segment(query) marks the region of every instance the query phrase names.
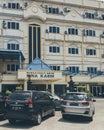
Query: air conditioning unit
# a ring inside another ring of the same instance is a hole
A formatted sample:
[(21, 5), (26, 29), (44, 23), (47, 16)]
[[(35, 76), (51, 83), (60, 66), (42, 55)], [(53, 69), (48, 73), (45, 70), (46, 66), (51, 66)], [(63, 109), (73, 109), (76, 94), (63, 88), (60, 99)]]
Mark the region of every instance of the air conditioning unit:
[(47, 7), (46, 9), (46, 13), (49, 13), (49, 11)]
[(7, 24), (6, 21), (3, 20), (3, 28), (6, 29), (7, 28)]
[(7, 6), (4, 2), (3, 7), (3, 8), (7, 8)]
[(63, 11), (60, 11), (59, 14), (63, 14)]
[(69, 70), (69, 67), (66, 67), (66, 70)]
[(46, 33), (49, 33), (48, 29), (46, 29)]
[(104, 54), (102, 54), (101, 57), (104, 58)]
[(97, 11), (93, 14), (96, 16), (98, 16), (98, 12)]
[(99, 19), (99, 16), (98, 15), (94, 15), (94, 19)]
[(28, 6), (28, 2), (25, 2), (24, 5), (24, 7), (27, 7)]
[(98, 19), (103, 20), (103, 17), (101, 16), (99, 16)]
[(86, 18), (86, 14), (81, 15), (84, 17), (82, 18)]
[(66, 8), (64, 8), (64, 12), (67, 12), (65, 13), (70, 12), (70, 9)]
[(48, 5), (42, 4), (41, 7), (46, 8), (48, 8)]
[(22, 10), (24, 8), (21, 6), (18, 8)]
[(66, 31), (63, 33), (68, 34), (68, 32)]
[(104, 38), (104, 33), (103, 33), (99, 36), (102, 38)]
[(86, 36), (86, 30), (84, 28), (82, 31), (82, 35), (85, 36)]

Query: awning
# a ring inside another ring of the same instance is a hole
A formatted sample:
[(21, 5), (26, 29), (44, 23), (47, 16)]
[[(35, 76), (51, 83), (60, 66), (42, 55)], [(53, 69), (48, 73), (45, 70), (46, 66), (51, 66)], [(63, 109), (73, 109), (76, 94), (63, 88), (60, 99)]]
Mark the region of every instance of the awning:
[(25, 59), (21, 51), (0, 51), (0, 59), (7, 60), (19, 60), (20, 55), (21, 56), (21, 60), (24, 61)]

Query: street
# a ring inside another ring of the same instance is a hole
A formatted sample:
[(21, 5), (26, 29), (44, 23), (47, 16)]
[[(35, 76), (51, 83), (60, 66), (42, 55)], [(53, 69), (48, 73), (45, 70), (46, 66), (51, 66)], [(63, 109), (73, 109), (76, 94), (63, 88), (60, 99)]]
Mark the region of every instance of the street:
[(68, 119), (66, 120), (62, 119), (60, 111), (56, 111), (56, 116), (54, 117), (48, 117), (43, 120), (41, 124), (42, 125), (36, 126), (32, 126), (34, 125), (30, 122), (18, 122), (14, 125), (9, 124), (7, 120), (1, 120), (0, 123), (0, 130), (28, 130), (26, 129), (31, 130), (104, 130), (104, 97), (103, 99), (97, 98), (95, 104), (94, 102), (95, 106), (96, 112), (95, 110), (94, 120), (91, 122), (87, 122), (89, 121), (84, 118), (78, 117), (73, 117), (72, 119)]

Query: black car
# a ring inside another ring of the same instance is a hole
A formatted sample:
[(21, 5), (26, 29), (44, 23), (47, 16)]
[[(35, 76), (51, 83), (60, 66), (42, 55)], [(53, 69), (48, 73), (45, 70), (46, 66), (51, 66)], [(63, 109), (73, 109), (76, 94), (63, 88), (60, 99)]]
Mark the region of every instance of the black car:
[(5, 113), (5, 97), (1, 92), (0, 94), (0, 117), (4, 117)]
[(9, 123), (13, 124), (18, 120), (32, 120), (33, 123), (38, 125), (41, 124), (42, 118), (48, 115), (55, 116), (55, 105), (51, 98), (46, 94), (42, 92), (38, 91), (34, 91), (28, 90), (30, 91), (17, 91), (13, 93), (9, 96), (8, 95), (8, 100), (7, 98), (5, 103), (6, 105), (6, 117), (9, 121)]
[(56, 110), (60, 110), (61, 104), (61, 98), (56, 95), (54, 95), (47, 91), (41, 91), (47, 94), (52, 100), (53, 98), (53, 101), (55, 105)]

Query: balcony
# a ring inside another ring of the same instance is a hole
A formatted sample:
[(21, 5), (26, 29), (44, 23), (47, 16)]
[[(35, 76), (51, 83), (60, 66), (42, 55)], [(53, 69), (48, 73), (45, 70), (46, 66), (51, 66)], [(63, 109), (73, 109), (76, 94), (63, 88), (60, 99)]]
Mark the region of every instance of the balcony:
[(100, 41), (100, 36), (98, 37), (87, 36), (75, 35), (64, 34), (50, 33), (46, 33), (46, 39), (48, 40), (52, 40), (65, 41), (65, 42), (70, 41), (74, 41), (78, 43), (79, 42), (80, 42), (87, 43), (85, 42), (90, 43), (99, 43)]
[(0, 28), (0, 35), (7, 38), (13, 38), (14, 37), (19, 39), (23, 39), (24, 38), (24, 34), (23, 31), (17, 30), (8, 29), (2, 30)]
[(12, 74), (8, 73), (0, 73), (0, 81), (3, 83), (7, 83), (8, 82), (9, 84), (10, 81), (17, 82), (17, 73), (14, 74), (10, 73)]
[[(97, 8), (102, 8), (103, 10), (104, 6), (104, 3), (103, 3), (99, 1), (83, 0), (77, 0), (79, 1), (75, 0), (46, 0), (48, 1), (54, 3), (52, 2), (57, 3), (63, 3), (68, 5), (69, 4), (80, 6), (90, 7)], [(35, 0), (38, 1), (39, 1), (39, 0)], [(40, 0), (41, 1), (43, 0)]]

